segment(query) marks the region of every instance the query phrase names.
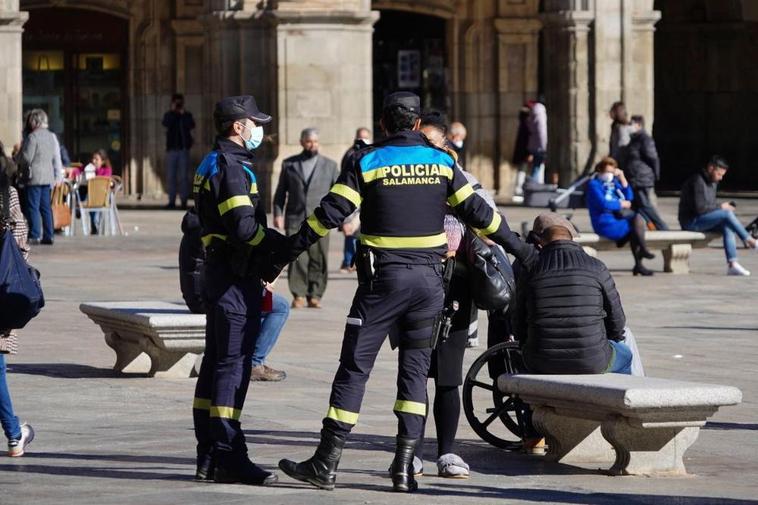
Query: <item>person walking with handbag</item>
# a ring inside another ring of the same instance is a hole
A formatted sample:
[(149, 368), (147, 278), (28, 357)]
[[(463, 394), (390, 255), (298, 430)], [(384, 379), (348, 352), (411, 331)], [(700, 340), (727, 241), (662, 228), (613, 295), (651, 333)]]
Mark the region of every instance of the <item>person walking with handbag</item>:
[[(14, 412), (8, 385), (5, 354), (17, 354), (17, 337), (13, 329), (0, 329), (0, 424), (8, 441), (8, 456), (17, 457), (23, 456), (26, 447), (34, 438), (34, 430), (30, 424), (20, 424)], [(10, 185), (6, 170), (8, 164), (0, 143), (0, 201), (0, 231), (4, 235), (6, 230), (10, 229), (17, 245), (23, 255), (25, 261), (28, 257), (27, 236), (28, 228), (21, 209), (16, 190)]]

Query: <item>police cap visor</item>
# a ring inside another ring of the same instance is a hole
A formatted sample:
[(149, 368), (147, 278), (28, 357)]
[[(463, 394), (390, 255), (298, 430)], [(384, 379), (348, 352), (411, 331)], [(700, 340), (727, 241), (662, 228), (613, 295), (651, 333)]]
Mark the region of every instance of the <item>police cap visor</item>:
[(400, 106), (411, 112), (420, 113), (421, 109), (421, 104), (419, 96), (413, 93), (407, 92), (396, 92), (388, 95), (384, 98), (383, 105), (383, 110), (395, 106)]
[(259, 110), (254, 97), (249, 95), (237, 96), (227, 97), (216, 103), (214, 114), (214, 118), (221, 122), (249, 118), (253, 120), (256, 124), (262, 124), (269, 123), (273, 118), (269, 115), (264, 113)]

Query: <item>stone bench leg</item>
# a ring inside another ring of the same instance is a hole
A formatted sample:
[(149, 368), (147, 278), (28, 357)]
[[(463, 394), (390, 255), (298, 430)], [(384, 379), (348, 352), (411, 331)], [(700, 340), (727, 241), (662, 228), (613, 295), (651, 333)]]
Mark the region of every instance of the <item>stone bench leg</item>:
[(602, 434), (614, 447), (616, 454), (615, 462), (608, 472), (613, 475), (658, 475), (662, 474), (677, 475), (686, 475), (686, 470), (683, 461), (684, 452), (695, 442), (699, 434), (699, 426), (671, 426), (664, 423), (658, 427), (635, 425), (627, 418), (618, 417), (602, 422)]
[(162, 350), (160, 353), (151, 355), (151, 365), (150, 376), (161, 378), (188, 378), (196, 376), (195, 369), (195, 364), (199, 354), (187, 352), (173, 352)]
[(151, 361), (148, 355), (143, 352), (143, 347), (134, 342), (123, 340), (117, 333), (110, 331), (105, 331), (104, 334), (106, 344), (113, 349), (116, 354), (116, 361), (112, 368), (116, 371), (123, 373), (148, 373), (150, 370), (150, 365)]
[(566, 463), (602, 463), (607, 465), (614, 461), (615, 455), (613, 448), (603, 437), (599, 421), (586, 420), (559, 414), (552, 407), (538, 406), (534, 409), (532, 419), (536, 430), (545, 436), (548, 447), (546, 459), (557, 462)]
[(156, 345), (147, 338), (137, 342), (122, 339), (116, 332), (105, 332), (105, 341), (116, 353), (116, 362), (112, 369), (122, 373), (128, 373), (147, 374), (152, 377), (173, 378), (188, 378), (196, 376), (195, 365), (198, 355), (194, 353), (179, 351), (170, 351)]
[(664, 266), (664, 271), (669, 273), (678, 274), (687, 274), (690, 272), (689, 265), (689, 260), (692, 250), (692, 246), (689, 244), (673, 244), (663, 250)]

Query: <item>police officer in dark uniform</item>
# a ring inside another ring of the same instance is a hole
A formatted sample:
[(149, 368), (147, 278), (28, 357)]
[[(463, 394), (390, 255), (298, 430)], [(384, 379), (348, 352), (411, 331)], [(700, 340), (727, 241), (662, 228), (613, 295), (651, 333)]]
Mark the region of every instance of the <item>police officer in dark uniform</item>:
[(239, 421), (250, 379), (252, 354), (259, 331), (262, 290), (261, 276), (265, 274), (270, 252), (285, 243), (282, 235), (266, 228), (265, 210), (259, 205), (260, 198), (253, 168), (253, 150), (259, 146), (263, 137), (262, 125), (271, 121), (271, 116), (260, 112), (252, 96), (226, 97), (216, 104), (214, 114), (217, 136), (213, 150), (202, 161), (194, 176), (194, 192), (207, 259), (205, 265), (205, 305), (207, 309), (206, 344), (193, 402), (193, 413), (198, 455), (196, 479), (228, 483), (236, 482), (257, 485), (268, 485), (277, 481), (276, 475), (263, 470), (249, 460), (244, 434)]
[(412, 93), (400, 92), (386, 96), (380, 123), (388, 136), (385, 140), (360, 151), (350, 166), (344, 167), (337, 182), (297, 233), (291, 237), (292, 253), (276, 260), (283, 265), (339, 224), (359, 206), (362, 219), (361, 244), (358, 254), (359, 285), (347, 318), (338, 371), (333, 382), (329, 408), (323, 422), (320, 443), (313, 457), (301, 463), (281, 460), (278, 467), (290, 476), (325, 489), (334, 489), (337, 468), (347, 436), (357, 422), (366, 383), (378, 352), (391, 327), (396, 324), (399, 329), (399, 364), (396, 401), (393, 407), (399, 422), (395, 456), (391, 469), (393, 489), (400, 492), (413, 492), (417, 486), (413, 476), (412, 463), (415, 448), (422, 432), (427, 406), (426, 382), (430, 363), (433, 325), (443, 308), (443, 265), (447, 244), (443, 221), (449, 203), (463, 220), (520, 258), (528, 262), (533, 250), (510, 230), (504, 218), (476, 194), (450, 155), (434, 146), (419, 131), (420, 98)]

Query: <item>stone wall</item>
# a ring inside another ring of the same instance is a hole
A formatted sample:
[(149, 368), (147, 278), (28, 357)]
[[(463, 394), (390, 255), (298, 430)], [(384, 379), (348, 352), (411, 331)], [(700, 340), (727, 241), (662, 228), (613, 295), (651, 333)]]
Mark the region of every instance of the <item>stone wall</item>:
[(22, 65), (21, 42), (22, 25), (27, 20), (27, 13), (19, 11), (18, 0), (1, 0), (0, 5), (0, 64), (0, 141), (5, 145), (6, 155), (10, 155), (13, 145), (20, 140), (22, 125)]

